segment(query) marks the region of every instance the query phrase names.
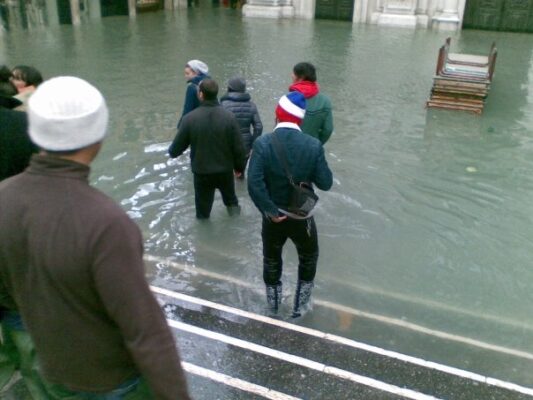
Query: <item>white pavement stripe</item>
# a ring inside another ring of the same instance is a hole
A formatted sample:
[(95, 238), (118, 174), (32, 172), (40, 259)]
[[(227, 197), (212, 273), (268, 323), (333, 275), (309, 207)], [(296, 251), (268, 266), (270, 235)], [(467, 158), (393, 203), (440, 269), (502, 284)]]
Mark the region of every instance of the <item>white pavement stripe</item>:
[(512, 319), (502, 316), (482, 313), (477, 311), (471, 311), (465, 308), (461, 309), (456, 307), (429, 299), (420, 298), (395, 292), (386, 291), (373, 287), (328, 277), (328, 281), (364, 292), (400, 301), (405, 302), (432, 309), (437, 309), (452, 313), (464, 315), (474, 319), (484, 320), (497, 323), (500, 325), (505, 325), (523, 330), (528, 330), (533, 331), (533, 326), (525, 321), (523, 321)]
[(491, 386), (502, 388), (529, 395), (533, 395), (533, 389), (518, 385), (513, 383), (500, 380), (457, 368), (437, 363), (370, 345), (350, 339), (293, 324), (220, 304), (154, 286), (151, 286), (152, 290), (157, 293), (188, 302), (220, 310), (229, 313), (265, 323), (334, 342), (340, 344), (392, 358), (416, 365), (475, 381), (484, 383)]
[(315, 300), (314, 303), (336, 310), (375, 320), (428, 335), (429, 335), (452, 341), (463, 343), (473, 346), (526, 359), (533, 360), (533, 354), (531, 353), (488, 343), (467, 337), (453, 334), (428, 328), (402, 320), (374, 314), (322, 300)]
[[(363, 311), (331, 302), (315, 298), (313, 303), (324, 307), (358, 316), (407, 329), (413, 331), (468, 345), (530, 360), (533, 360), (533, 354), (528, 352), (489, 343), (463, 336), (432, 329), (400, 319), (385, 316)], [(189, 267), (186, 270), (218, 279), (229, 280), (227, 276), (215, 273), (194, 267)], [(253, 290), (254, 288), (250, 283), (232, 278), (231, 282), (241, 286), (247, 287)], [(146, 259), (153, 261), (158, 260), (164, 262), (157, 257), (150, 256)], [(179, 268), (187, 266), (180, 264), (169, 262)]]
[(220, 373), (186, 362), (182, 362), (181, 364), (184, 370), (189, 373), (203, 377), (246, 392), (255, 394), (271, 400), (301, 400), (301, 399), (258, 385), (236, 378)]
[(418, 392), (408, 389), (399, 387), (383, 382), (347, 371), (333, 367), (329, 367), (324, 364), (259, 345), (229, 336), (170, 319), (167, 319), (169, 325), (174, 328), (228, 344), (294, 364), (318, 371), (323, 373), (370, 387), (382, 391), (398, 395), (415, 400), (437, 400), (437, 398)]

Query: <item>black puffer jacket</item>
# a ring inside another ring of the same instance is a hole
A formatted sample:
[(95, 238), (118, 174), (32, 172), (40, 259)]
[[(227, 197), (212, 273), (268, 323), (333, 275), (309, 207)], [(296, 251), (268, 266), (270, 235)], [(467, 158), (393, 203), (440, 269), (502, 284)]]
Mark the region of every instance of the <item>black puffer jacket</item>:
[(233, 92), (229, 92), (221, 98), (221, 103), (224, 108), (232, 112), (235, 116), (239, 124), (244, 146), (247, 155), (251, 151), (252, 145), (255, 139), (261, 135), (263, 127), (257, 108), (254, 102), (251, 101), (251, 97), (249, 93)]

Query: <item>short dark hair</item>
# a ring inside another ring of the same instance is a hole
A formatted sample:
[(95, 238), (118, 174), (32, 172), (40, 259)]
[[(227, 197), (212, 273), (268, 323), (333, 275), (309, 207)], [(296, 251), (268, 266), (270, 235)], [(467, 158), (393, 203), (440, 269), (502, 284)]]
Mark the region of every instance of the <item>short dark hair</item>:
[(201, 81), (199, 85), (199, 91), (203, 94), (204, 98), (204, 100), (216, 100), (218, 93), (219, 89), (218, 85), (216, 81), (212, 79), (206, 78)]
[(317, 80), (316, 71), (314, 65), (308, 62), (301, 62), (296, 64), (293, 68), (293, 72), (296, 77), (304, 80), (314, 82)]
[(22, 65), (18, 65), (13, 68), (12, 73), (13, 76), (17, 75), (21, 80), (25, 82), (27, 86), (34, 86), (36, 87), (42, 83), (43, 79), (41, 73), (35, 68), (31, 66)]
[(0, 82), (9, 82), (11, 77), (12, 76), (11, 71), (6, 65), (2, 65), (1, 67), (0, 65)]
[(2, 81), (0, 81), (0, 96), (9, 97), (10, 97), (14, 96), (18, 94), (18, 90), (17, 89), (12, 82), (6, 81), (8, 82)]

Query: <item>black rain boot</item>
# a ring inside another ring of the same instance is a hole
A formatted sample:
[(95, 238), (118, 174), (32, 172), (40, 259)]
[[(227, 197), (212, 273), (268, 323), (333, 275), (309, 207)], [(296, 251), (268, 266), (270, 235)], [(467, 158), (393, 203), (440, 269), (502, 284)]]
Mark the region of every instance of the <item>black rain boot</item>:
[(297, 285), (294, 302), (294, 307), (293, 311), (292, 318), (297, 318), (301, 316), (311, 309), (311, 297), (312, 289), (314, 285), (313, 281), (307, 281), (299, 280)]
[(282, 294), (282, 284), (280, 283), (276, 285), (266, 285), (266, 294), (267, 302), (269, 307), (272, 312), (277, 312), (280, 304), (281, 304)]

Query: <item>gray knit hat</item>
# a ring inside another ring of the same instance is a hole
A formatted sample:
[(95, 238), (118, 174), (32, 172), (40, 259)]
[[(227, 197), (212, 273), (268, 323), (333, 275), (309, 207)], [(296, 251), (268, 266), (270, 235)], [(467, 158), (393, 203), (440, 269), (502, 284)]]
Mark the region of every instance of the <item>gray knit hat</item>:
[(33, 142), (44, 150), (57, 151), (64, 151), (77, 150), (98, 142), (102, 140), (106, 134), (108, 122), (108, 110), (102, 94), (93, 86), (84, 80), (76, 77), (63, 76), (51, 79), (41, 84), (30, 98), (28, 106), (29, 128), (29, 134)]
[(239, 92), (244, 93), (246, 90), (246, 82), (244, 78), (240, 76), (235, 76), (228, 81), (228, 89), (235, 92)]

